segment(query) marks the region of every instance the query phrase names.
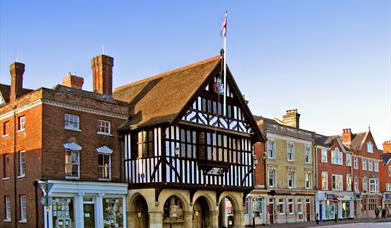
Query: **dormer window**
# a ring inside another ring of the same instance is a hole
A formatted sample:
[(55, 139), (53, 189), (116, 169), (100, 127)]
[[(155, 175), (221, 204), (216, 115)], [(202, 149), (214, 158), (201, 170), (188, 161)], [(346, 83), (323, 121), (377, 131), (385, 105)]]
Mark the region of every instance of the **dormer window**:
[(372, 142), (368, 142), (367, 145), (367, 152), (369, 153), (373, 153), (373, 146)]

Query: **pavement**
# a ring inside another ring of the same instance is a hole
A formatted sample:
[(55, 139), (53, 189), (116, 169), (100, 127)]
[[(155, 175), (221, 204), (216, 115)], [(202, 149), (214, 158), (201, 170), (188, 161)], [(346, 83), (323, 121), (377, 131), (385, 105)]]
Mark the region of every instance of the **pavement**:
[[(267, 227), (280, 228), (300, 228), (311, 227), (334, 228), (340, 228), (338, 227), (345, 228), (354, 228), (358, 227), (363, 228), (391, 228), (391, 218), (389, 217), (385, 219), (376, 219), (368, 218), (358, 219), (354, 219), (340, 220), (335, 223), (334, 220), (330, 221), (320, 221), (318, 225), (316, 222), (293, 223), (283, 224), (278, 224), (266, 225)], [(256, 228), (260, 228), (265, 227), (265, 225), (257, 225)], [(249, 228), (253, 226), (245, 226)]]

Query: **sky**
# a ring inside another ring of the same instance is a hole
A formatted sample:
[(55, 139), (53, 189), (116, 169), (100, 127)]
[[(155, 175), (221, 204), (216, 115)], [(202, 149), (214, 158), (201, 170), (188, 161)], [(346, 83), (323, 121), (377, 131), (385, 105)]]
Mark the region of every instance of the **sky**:
[(271, 118), (279, 118), (289, 109), (297, 108), (301, 114), (300, 127), (326, 135), (342, 134), (342, 128), (351, 128), (353, 132), (367, 131), (369, 126), (380, 149), (384, 140), (391, 140), (391, 0), (287, 0), (209, 1), (205, 0), (189, 1), (178, 0), (144, 1), (110, 1), (104, 0), (88, 1), (72, 0), (62, 1), (26, 0), (22, 1), (0, 0), (0, 83), (10, 84), (9, 65), (17, 60), (26, 64), (24, 83), (26, 88), (55, 87), (69, 71), (85, 78), (84, 89), (92, 91), (92, 76), (90, 64), (92, 57), (104, 53), (114, 57), (114, 88), (122, 85), (187, 64), (218, 55), (223, 42), (220, 32), (225, 10), (228, 10), (227, 62), (253, 113)]

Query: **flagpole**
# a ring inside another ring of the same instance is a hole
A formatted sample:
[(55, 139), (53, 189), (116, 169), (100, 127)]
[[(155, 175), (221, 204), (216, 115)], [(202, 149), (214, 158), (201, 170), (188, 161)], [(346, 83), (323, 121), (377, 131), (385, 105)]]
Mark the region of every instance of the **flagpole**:
[(225, 19), (226, 27), (224, 33), (224, 52), (223, 62), (224, 66), (224, 92), (223, 109), (223, 115), (226, 116), (226, 109), (227, 111), (226, 102), (227, 91), (226, 74), (227, 64), (226, 60), (227, 54), (227, 20), (227, 10), (225, 13)]

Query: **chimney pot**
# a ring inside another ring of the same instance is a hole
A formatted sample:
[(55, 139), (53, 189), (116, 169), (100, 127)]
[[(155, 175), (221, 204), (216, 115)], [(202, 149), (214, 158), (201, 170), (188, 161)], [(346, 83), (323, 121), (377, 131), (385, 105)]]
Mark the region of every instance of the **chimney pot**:
[(23, 87), (23, 75), (25, 70), (25, 66), (23, 63), (17, 62), (15, 62), (10, 65), (11, 85), (10, 98), (10, 102), (14, 101), (19, 97), (22, 95)]
[(109, 95), (112, 95), (112, 71), (113, 63), (114, 61), (112, 57), (105, 55), (101, 55), (94, 57), (91, 61), (91, 65), (93, 76), (93, 91), (97, 93)]
[(68, 73), (68, 75), (64, 77), (62, 85), (73, 88), (82, 90), (83, 85), (84, 83), (84, 79), (81, 77), (74, 75), (73, 75), (70, 73)]
[(283, 121), (284, 125), (290, 126), (292, 127), (299, 128), (300, 116), (300, 115), (297, 110), (298, 109), (290, 109), (288, 110), (287, 110), (285, 115), (283, 115)]

